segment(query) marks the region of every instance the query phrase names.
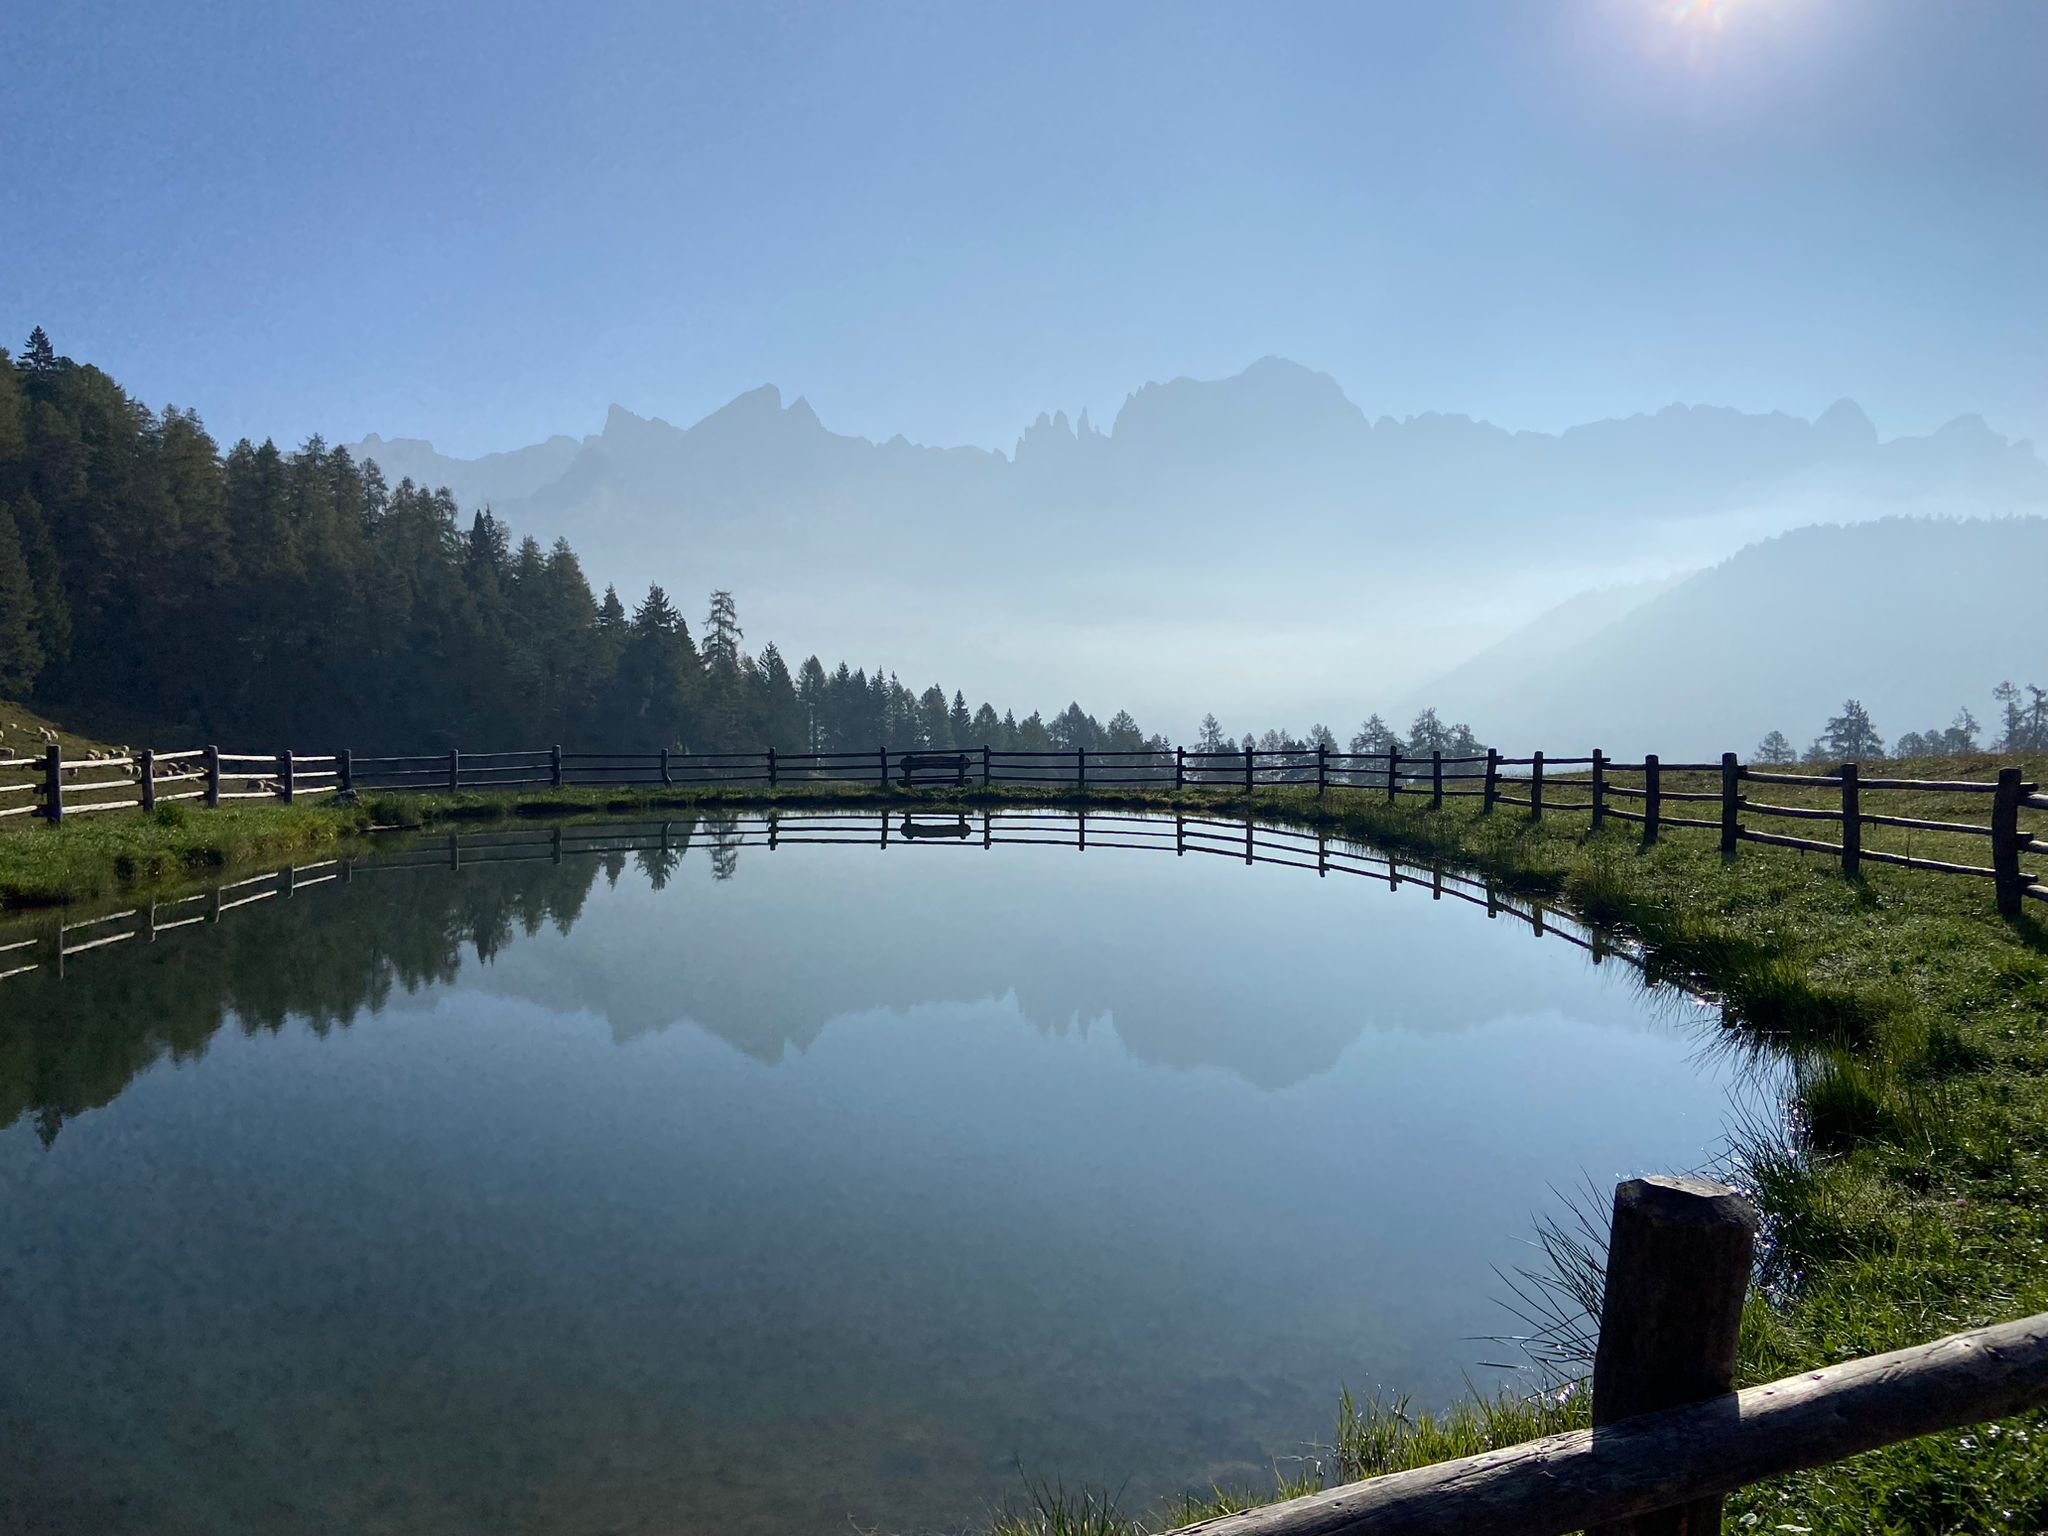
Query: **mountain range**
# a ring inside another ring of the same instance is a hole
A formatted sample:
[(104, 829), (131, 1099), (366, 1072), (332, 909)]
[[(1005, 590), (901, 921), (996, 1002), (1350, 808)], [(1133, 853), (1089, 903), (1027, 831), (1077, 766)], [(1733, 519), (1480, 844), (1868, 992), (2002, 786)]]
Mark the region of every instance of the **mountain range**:
[[(1511, 431), (1458, 414), (1369, 419), (1328, 375), (1270, 357), (1227, 379), (1149, 384), (1129, 395), (1108, 427), (1053, 411), (1027, 426), (1010, 452), (873, 440), (831, 432), (807, 403), (763, 385), (687, 428), (612, 406), (601, 431), (465, 461), (420, 440), (370, 437), (348, 447), (396, 478), (448, 486), (465, 507), (489, 504), (521, 533), (570, 539), (596, 583), (616, 582), (629, 602), (651, 577), (684, 594), (719, 586), (737, 591), (752, 634), (796, 653), (879, 655), (908, 678), (933, 676), (1021, 708), (1057, 708), (1075, 694), (1181, 735), (1208, 708), (1239, 728), (1352, 717), (1398, 698), (1577, 592), (1679, 576), (1793, 527), (1907, 515), (1943, 518), (2048, 512), (2048, 464), (1969, 415), (1925, 436), (1885, 439), (1855, 403), (1840, 400), (1816, 418), (1689, 405), (1547, 433)], [(1499, 690), (1472, 689), (1476, 704), (1506, 708)]]

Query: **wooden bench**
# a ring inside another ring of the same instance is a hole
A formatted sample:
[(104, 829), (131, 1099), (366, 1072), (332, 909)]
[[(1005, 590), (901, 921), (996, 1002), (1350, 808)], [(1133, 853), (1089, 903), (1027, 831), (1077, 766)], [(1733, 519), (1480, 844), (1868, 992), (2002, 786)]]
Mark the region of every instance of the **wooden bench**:
[(949, 785), (962, 788), (966, 785), (970, 758), (966, 753), (915, 752), (902, 754), (898, 761), (900, 783), (907, 788), (922, 785)]
[(968, 839), (974, 832), (965, 814), (950, 819), (940, 820), (927, 819), (919, 820), (906, 813), (899, 827), (899, 836), (908, 841), (938, 838), (960, 840)]

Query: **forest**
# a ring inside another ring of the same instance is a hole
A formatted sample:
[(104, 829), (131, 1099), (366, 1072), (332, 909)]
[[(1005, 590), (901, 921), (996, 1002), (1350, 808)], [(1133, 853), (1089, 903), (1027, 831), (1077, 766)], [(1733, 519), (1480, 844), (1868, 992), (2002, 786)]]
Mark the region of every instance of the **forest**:
[(292, 452), (242, 439), (223, 454), (193, 410), (149, 410), (100, 369), (59, 355), (39, 327), (16, 359), (0, 349), (0, 693), (116, 739), (411, 751), (457, 744), (476, 750), (559, 741), (627, 748), (826, 750), (956, 745), (1109, 750), (1166, 744), (1119, 711), (1105, 725), (1074, 703), (1050, 717), (969, 707), (961, 689), (909, 688), (884, 668), (828, 667), (813, 656), (792, 665), (772, 642), (749, 653), (732, 593), (714, 590), (697, 633), (658, 582), (629, 607), (613, 589), (594, 594), (571, 547), (519, 538), (486, 508), (464, 515), (447, 491), (385, 482), (378, 468), (314, 438)]

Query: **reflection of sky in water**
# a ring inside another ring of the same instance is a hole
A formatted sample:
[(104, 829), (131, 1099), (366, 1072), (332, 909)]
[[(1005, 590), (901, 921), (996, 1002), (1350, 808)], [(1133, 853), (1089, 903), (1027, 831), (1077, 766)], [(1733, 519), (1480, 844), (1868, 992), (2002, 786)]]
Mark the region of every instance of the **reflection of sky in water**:
[[(1461, 904), (1293, 871), (1104, 851), (792, 848), (743, 854), (737, 879), (715, 882), (700, 848), (657, 891), (634, 866), (595, 885), (566, 935), (549, 925), (335, 1032), (217, 1033), (200, 1061), (150, 1070), (42, 1149), (27, 1122), (0, 1133), (0, 1358), (36, 1363), (0, 1385), (0, 1432), (31, 1451), (0, 1469), (0, 1498), (64, 1531), (762, 1531), (959, 1525), (1015, 1486), (1015, 1469), (1155, 1493), (1188, 1483), (1253, 1481), (1329, 1424), (1339, 1384), (1448, 1396), (1505, 1324), (1490, 1266), (1514, 1264), (1548, 1186), (1700, 1164), (1719, 1139), (1727, 1086), (1697, 1060), (1699, 1037), (1654, 1019), (1626, 971)], [(367, 874), (298, 898), (335, 918), (296, 926), (276, 965), (320, 964), (301, 944), (362, 944), (347, 915), (427, 882), (520, 882), (510, 867)]]

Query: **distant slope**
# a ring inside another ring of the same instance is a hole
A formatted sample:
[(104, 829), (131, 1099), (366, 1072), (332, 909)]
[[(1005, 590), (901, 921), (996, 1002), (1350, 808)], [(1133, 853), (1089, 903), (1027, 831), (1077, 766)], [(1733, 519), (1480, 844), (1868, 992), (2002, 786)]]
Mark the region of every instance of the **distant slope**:
[(2040, 681), (2048, 668), (2037, 616), (2040, 573), (2048, 570), (2048, 518), (1980, 520), (1904, 519), (1805, 528), (1751, 546), (1586, 635), (1546, 634), (1540, 622), (1497, 651), (1441, 679), (1432, 696), (1442, 713), (1470, 721), (1490, 739), (1564, 754), (1601, 746), (1610, 752), (1697, 756), (1732, 749), (1746, 753), (1767, 730), (1780, 729), (1802, 747), (1848, 696), (1861, 699), (1887, 738), (1949, 720), (1960, 703), (1989, 720), (1989, 689), (2003, 678)]
[(1410, 719), (1416, 710), (1450, 698), (1510, 698), (1534, 688), (1556, 654), (1597, 636), (1620, 619), (1677, 586), (1682, 576), (1596, 588), (1579, 594), (1542, 613), (1475, 656), (1426, 682), (1399, 705), (1398, 720)]

